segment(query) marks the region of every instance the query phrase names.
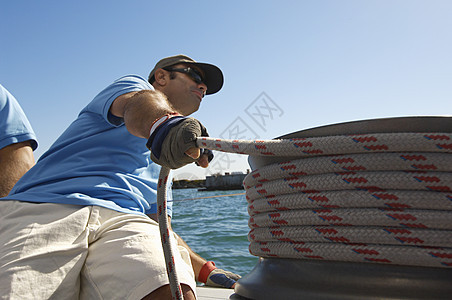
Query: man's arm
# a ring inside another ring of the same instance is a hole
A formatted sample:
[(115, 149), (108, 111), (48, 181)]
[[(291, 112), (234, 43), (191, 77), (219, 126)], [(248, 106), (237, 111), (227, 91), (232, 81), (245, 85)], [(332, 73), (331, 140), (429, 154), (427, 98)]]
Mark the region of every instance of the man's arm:
[[(225, 270), (218, 269), (210, 262), (203, 258), (189, 247), (187, 243), (176, 233), (173, 231), (177, 238), (177, 242), (179, 246), (186, 248), (189, 253), (190, 258), (195, 276), (196, 281), (205, 283), (208, 286), (220, 287), (225, 288), (234, 288), (236, 282), (241, 276)], [(169, 227), (172, 231), (171, 224), (171, 217), (168, 216), (168, 221)], [(201, 280), (201, 276), (206, 277)], [(201, 275), (202, 271), (205, 274)]]
[[(154, 121), (169, 113), (178, 112), (171, 105), (164, 94), (158, 91), (150, 90), (142, 90), (142, 91), (127, 93), (122, 95), (115, 99), (110, 108), (110, 112), (116, 116), (124, 119), (124, 122), (129, 132), (135, 136), (147, 139), (149, 138), (151, 127)], [(201, 156), (200, 148), (194, 147), (185, 151), (185, 154), (194, 159), (198, 159), (198, 164), (202, 167), (206, 168), (209, 162), (206, 154)]]
[(31, 145), (32, 144), (28, 141), (12, 144), (0, 149), (0, 197), (7, 196), (17, 181), (33, 166), (35, 162)]
[(198, 254), (191, 249), (188, 245), (180, 236), (176, 234), (178, 245), (182, 246), (188, 250), (190, 257), (192, 265), (192, 266), (195, 276), (196, 281), (199, 281), (199, 274), (201, 270), (201, 269), (207, 261)]
[[(191, 249), (188, 245), (178, 234), (173, 231), (177, 237), (177, 241), (178, 245), (182, 246), (188, 250), (192, 266), (195, 276), (195, 278), (198, 282), (198, 276), (203, 266), (207, 261)], [(149, 217), (157, 222), (158, 222), (158, 219), (157, 214), (148, 214), (148, 218)], [(168, 229), (172, 230), (171, 223), (171, 218), (172, 217), (168, 216)]]
[(135, 136), (147, 139), (149, 135), (152, 124), (155, 120), (169, 113), (175, 112), (175, 110), (170, 104), (164, 94), (158, 91), (150, 90), (142, 90), (142, 91), (127, 93), (122, 95), (115, 99), (111, 106), (110, 111), (113, 115), (124, 119), (124, 122), (129, 132)]

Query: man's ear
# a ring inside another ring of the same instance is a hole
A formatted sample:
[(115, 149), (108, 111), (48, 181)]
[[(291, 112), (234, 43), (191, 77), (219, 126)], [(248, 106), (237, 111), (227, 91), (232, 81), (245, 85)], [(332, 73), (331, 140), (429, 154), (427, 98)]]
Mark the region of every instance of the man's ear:
[(169, 80), (169, 76), (167, 72), (162, 69), (157, 69), (155, 72), (154, 76), (155, 78), (155, 82), (159, 84), (161, 86), (165, 86), (168, 80)]

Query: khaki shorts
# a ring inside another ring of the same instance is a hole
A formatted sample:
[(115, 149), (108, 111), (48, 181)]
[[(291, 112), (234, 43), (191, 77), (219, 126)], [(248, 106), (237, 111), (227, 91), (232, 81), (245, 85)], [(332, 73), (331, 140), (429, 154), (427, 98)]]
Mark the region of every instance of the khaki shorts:
[[(70, 205), (46, 203), (31, 203), (15, 201), (0, 201), (0, 298), (9, 299), (140, 299), (156, 289), (168, 283), (158, 226), (156, 222), (144, 216), (122, 213), (95, 206), (86, 207)], [(180, 283), (189, 285), (196, 294), (196, 285), (188, 251), (178, 245), (173, 235), (172, 237), (173, 252), (175, 256), (176, 269)]]

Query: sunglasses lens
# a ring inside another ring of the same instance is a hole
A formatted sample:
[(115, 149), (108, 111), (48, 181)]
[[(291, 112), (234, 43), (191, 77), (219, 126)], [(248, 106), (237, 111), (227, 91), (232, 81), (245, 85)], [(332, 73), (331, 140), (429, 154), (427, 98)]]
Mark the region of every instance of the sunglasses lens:
[(163, 69), (169, 72), (178, 72), (186, 74), (191, 78), (198, 84), (203, 83), (203, 79), (200, 73), (195, 69), (188, 67), (189, 68), (179, 69), (176, 68), (176, 69), (165, 68)]
[(199, 84), (203, 82), (203, 80), (201, 76), (196, 70), (189, 68), (189, 73), (187, 74), (191, 74), (190, 75), (197, 84)]

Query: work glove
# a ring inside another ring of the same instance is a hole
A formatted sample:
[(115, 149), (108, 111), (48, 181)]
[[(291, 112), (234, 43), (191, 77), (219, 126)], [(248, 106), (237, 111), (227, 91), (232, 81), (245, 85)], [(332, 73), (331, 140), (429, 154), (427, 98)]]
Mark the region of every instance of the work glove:
[[(196, 139), (200, 136), (208, 136), (206, 128), (196, 119), (174, 114), (169, 114), (155, 121), (151, 129), (151, 133), (146, 145), (151, 151), (151, 160), (158, 164), (172, 169), (176, 169), (193, 162), (197, 161), (197, 159), (192, 158), (185, 154), (188, 149), (196, 147)], [(214, 155), (210, 150), (202, 149), (201, 154), (206, 154), (210, 162)]]
[(237, 280), (241, 278), (241, 276), (231, 272), (216, 268), (215, 263), (211, 261), (207, 261), (202, 267), (198, 277), (198, 280), (203, 283), (207, 286), (215, 287), (230, 288), (234, 288)]

